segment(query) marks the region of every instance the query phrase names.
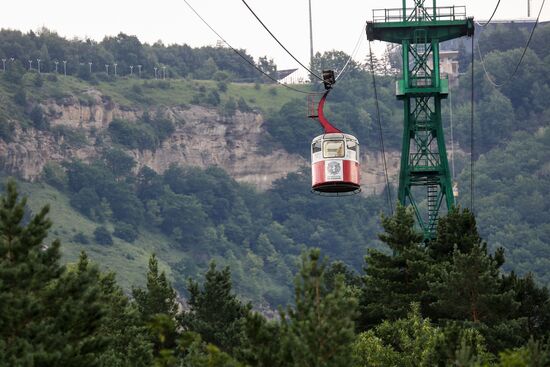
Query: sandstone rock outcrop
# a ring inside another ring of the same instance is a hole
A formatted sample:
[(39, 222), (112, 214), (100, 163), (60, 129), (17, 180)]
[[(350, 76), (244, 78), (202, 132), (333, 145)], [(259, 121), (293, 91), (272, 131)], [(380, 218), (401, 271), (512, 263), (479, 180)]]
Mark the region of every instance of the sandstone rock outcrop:
[[(160, 174), (172, 164), (204, 167), (215, 165), (222, 168), (238, 181), (249, 183), (261, 190), (269, 189), (273, 181), (308, 166), (308, 160), (280, 149), (267, 153), (262, 151), (262, 138), (265, 133), (263, 116), (257, 112), (238, 112), (229, 117), (220, 115), (216, 109), (194, 106), (187, 107), (175, 106), (158, 109), (160, 113), (174, 122), (176, 128), (173, 134), (154, 151), (127, 150), (137, 162), (136, 170), (146, 165)], [(88, 98), (84, 101), (73, 97), (59, 101), (49, 100), (42, 105), (53, 129), (62, 126), (79, 131), (88, 141), (84, 144), (74, 145), (52, 132), (17, 127), (14, 140), (8, 144), (0, 139), (0, 168), (7, 172), (32, 181), (38, 177), (47, 163), (76, 159), (87, 161), (92, 161), (102, 156), (102, 144), (96, 144), (99, 138), (108, 144), (107, 128), (113, 119), (136, 121), (142, 117), (144, 111), (120, 106), (103, 96), (96, 90), (91, 89), (85, 92)], [(362, 171), (363, 191), (367, 194), (382, 192), (384, 186), (381, 154), (362, 151)], [(390, 152), (387, 158), (391, 178), (394, 183), (398, 172), (399, 152)]]

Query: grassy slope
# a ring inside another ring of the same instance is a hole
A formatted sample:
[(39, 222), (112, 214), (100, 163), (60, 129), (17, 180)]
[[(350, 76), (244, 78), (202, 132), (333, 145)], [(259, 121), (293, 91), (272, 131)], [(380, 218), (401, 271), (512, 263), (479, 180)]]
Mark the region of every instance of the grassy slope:
[[(197, 262), (183, 251), (172, 247), (168, 238), (160, 233), (153, 233), (142, 229), (139, 238), (131, 244), (113, 236), (114, 245), (105, 246), (94, 243), (93, 232), (102, 223), (97, 223), (82, 215), (72, 208), (66, 195), (49, 185), (42, 183), (19, 182), (18, 186), (21, 194), (28, 197), (28, 207), (34, 214), (47, 204), (51, 207), (49, 217), (53, 223), (46, 244), (56, 239), (60, 239), (63, 262), (70, 263), (76, 262), (81, 251), (86, 251), (89, 257), (104, 270), (115, 272), (120, 285), (128, 292), (134, 287), (144, 287), (149, 257), (153, 252), (158, 256), (160, 269), (165, 271), (168, 277), (179, 290), (184, 289), (187, 277), (197, 278), (201, 277), (206, 268), (192, 266)], [(244, 299), (254, 301), (256, 305), (263, 302), (261, 291), (269, 290), (272, 294), (282, 294), (288, 292), (287, 286), (270, 278), (264, 271), (262, 259), (247, 250), (243, 258), (237, 259), (233, 253), (215, 256), (211, 259), (221, 266), (229, 265), (232, 269), (235, 289)], [(90, 244), (79, 244), (72, 239), (80, 231), (90, 239)], [(184, 262), (189, 269), (173, 271), (174, 267), (180, 266)], [(112, 232), (113, 228), (112, 224), (106, 222), (105, 226)], [(233, 267), (237, 260), (241, 266)]]
[[(35, 84), (36, 74), (24, 74), (22, 84), (29, 99), (39, 102), (49, 98), (60, 99), (71, 95), (86, 100), (85, 92), (91, 89), (97, 89), (117, 103), (122, 106), (139, 108), (164, 105), (169, 106), (187, 105), (191, 103), (193, 96), (199, 93), (199, 89), (212, 90), (218, 90), (222, 103), (228, 100), (230, 96), (237, 100), (242, 97), (248, 105), (264, 112), (279, 108), (285, 103), (294, 98), (302, 98), (304, 96), (278, 85), (259, 85), (259, 90), (253, 83), (230, 83), (225, 93), (219, 92), (216, 82), (207, 80), (200, 81), (181, 79), (167, 80), (168, 87), (161, 87), (160, 81), (119, 78), (92, 84), (70, 76), (58, 76), (56, 81), (48, 79), (51, 74), (42, 74), (43, 84), (39, 88)], [(14, 86), (0, 78), (0, 112), (4, 111), (5, 115), (20, 117), (14, 109), (13, 96), (15, 92)], [(136, 93), (137, 86), (142, 91)]]
[[(77, 260), (81, 251), (85, 250), (93, 261), (101, 265), (103, 269), (115, 271), (119, 282), (127, 291), (133, 286), (144, 285), (145, 277), (149, 256), (153, 252), (157, 254), (161, 268), (166, 271), (167, 275), (173, 279), (168, 260), (171, 264), (182, 259), (183, 253), (171, 249), (167, 238), (162, 235), (143, 231), (133, 245), (113, 236), (114, 246), (104, 246), (93, 243), (93, 232), (99, 224), (80, 214), (71, 207), (67, 196), (47, 184), (19, 182), (20, 192), (28, 197), (28, 207), (34, 212), (38, 212), (45, 204), (50, 206), (50, 217), (53, 223), (48, 242), (58, 239), (62, 241), (62, 253), (65, 262), (73, 262)], [(81, 232), (91, 239), (90, 244), (85, 245), (74, 242), (73, 237), (77, 232)], [(113, 229), (108, 223), (106, 228)]]

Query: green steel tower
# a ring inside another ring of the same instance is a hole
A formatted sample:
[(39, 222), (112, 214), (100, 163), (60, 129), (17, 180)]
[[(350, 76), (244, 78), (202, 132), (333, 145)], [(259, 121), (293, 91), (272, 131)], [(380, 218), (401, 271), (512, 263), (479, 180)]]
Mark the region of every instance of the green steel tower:
[(437, 7), (434, 0), (431, 8), (427, 6), (428, 0), (414, 0), (414, 7), (407, 9), (407, 0), (403, 0), (402, 8), (373, 10), (373, 20), (367, 23), (367, 35), (369, 40), (379, 40), (402, 45), (403, 77), (396, 84), (396, 97), (404, 102), (404, 128), (399, 180), (398, 199), (402, 205), (411, 205), (414, 209), (419, 225), (423, 231), (425, 239), (430, 239), (435, 231), (439, 214), (443, 204), (449, 209), (454, 205), (451, 179), (442, 125), (441, 100), (448, 96), (448, 80), (440, 78), (439, 46), (441, 42), (465, 36), (473, 36), (474, 30), (473, 18), (466, 18), (466, 7)]

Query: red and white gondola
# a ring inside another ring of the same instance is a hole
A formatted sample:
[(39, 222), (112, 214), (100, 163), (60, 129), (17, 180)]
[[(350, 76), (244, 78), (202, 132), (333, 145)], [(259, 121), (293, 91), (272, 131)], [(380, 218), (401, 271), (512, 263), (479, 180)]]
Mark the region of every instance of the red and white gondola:
[(312, 190), (321, 193), (331, 194), (348, 193), (353, 193), (360, 189), (359, 143), (355, 137), (351, 135), (342, 133), (328, 133), (319, 136), (313, 139), (311, 150), (312, 178)]
[(313, 139), (311, 147), (312, 191), (322, 195), (335, 196), (347, 194), (352, 194), (360, 192), (360, 159), (359, 142), (354, 136), (344, 133), (330, 124), (324, 114), (323, 110), (326, 99), (335, 81), (333, 71), (323, 71), (326, 91), (321, 98), (317, 106), (317, 111), (310, 113), (309, 117), (316, 118), (324, 129), (324, 134), (320, 135)]

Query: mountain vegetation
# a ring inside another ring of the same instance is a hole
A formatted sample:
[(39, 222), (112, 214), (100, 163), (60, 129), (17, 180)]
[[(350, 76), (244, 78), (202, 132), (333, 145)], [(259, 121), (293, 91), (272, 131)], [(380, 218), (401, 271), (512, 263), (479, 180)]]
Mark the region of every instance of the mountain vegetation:
[[(81, 366), (359, 366), (384, 365), (426, 366), (441, 365), (479, 366), (546, 366), (550, 361), (550, 345), (544, 344), (550, 329), (550, 295), (547, 288), (536, 285), (531, 277), (502, 273), (499, 269), (505, 261), (501, 250), (491, 254), (478, 234), (475, 219), (468, 210), (454, 210), (440, 222), (435, 243), (425, 246), (415, 231), (412, 211), (400, 206), (394, 215), (383, 219), (384, 232), (379, 239), (392, 249), (392, 254), (370, 253), (366, 258), (364, 275), (351, 272), (339, 262), (331, 263), (316, 249), (303, 251), (295, 279), (294, 303), (279, 311), (279, 318), (270, 321), (237, 298), (232, 288), (231, 271), (227, 267), (220, 269), (212, 261), (204, 274), (204, 281), (189, 280), (187, 287), (190, 297), (186, 309), (179, 308), (176, 293), (153, 254), (150, 258), (146, 284), (133, 289), (130, 299), (115, 282), (115, 273), (102, 273), (82, 251), (78, 262), (64, 266), (60, 263), (60, 242), (44, 243), (51, 225), (47, 206), (35, 215), (26, 216), (26, 198), (19, 198), (14, 181), (9, 181), (0, 200), (0, 357), (0, 365)], [(409, 278), (418, 280), (418, 292), (409, 292)], [(398, 310), (388, 316), (372, 311), (385, 309)], [(441, 250), (436, 241), (454, 244)], [(379, 290), (391, 297), (371, 297)], [(395, 270), (411, 276), (396, 279)], [(417, 267), (419, 256), (425, 266)]]
[[(25, 68), (75, 76), (83, 80), (92, 81), (118, 76), (134, 76), (147, 79), (160, 78), (192, 77), (198, 79), (221, 80), (229, 79), (252, 82), (262, 80), (257, 71), (251, 68), (230, 48), (209, 46), (197, 48), (193, 48), (187, 45), (165, 45), (160, 41), (150, 45), (142, 42), (135, 36), (122, 33), (106, 37), (100, 42), (89, 39), (67, 39), (48, 29), (43, 28), (35, 32), (24, 33), (14, 30), (4, 29), (0, 31), (0, 57), (7, 61), (5, 69)], [(276, 65), (265, 57), (260, 57), (256, 65), (270, 75), (277, 76)], [(255, 60), (243, 50), (239, 51), (250, 63), (256, 64)]]
[[(331, 256), (359, 269), (364, 248), (355, 245), (374, 235), (378, 228), (376, 219), (383, 203), (376, 197), (358, 201), (348, 197), (341, 201), (320, 202), (315, 196), (305, 195), (309, 184), (305, 173), (289, 175), (275, 183), (272, 189), (262, 193), (237, 183), (222, 170), (214, 167), (205, 169), (172, 167), (161, 175), (144, 167), (135, 178), (127, 175), (134, 161), (126, 155), (115, 151), (109, 153), (104, 161), (87, 164), (80, 162), (67, 163), (64, 168), (50, 166), (43, 179), (69, 196), (71, 206), (83, 215), (99, 224), (93, 235), (97, 243), (110, 246), (113, 235), (131, 244), (142, 232), (158, 233), (168, 238), (169, 246), (186, 255), (182, 261), (172, 265), (177, 278), (183, 279), (189, 275), (195, 275), (208, 269), (208, 259), (220, 256), (230, 267), (248, 296), (274, 304), (283, 304), (290, 296), (290, 289), (281, 285), (291, 283), (292, 273), (301, 252), (308, 247), (317, 246)], [(333, 223), (349, 229), (344, 232), (332, 231)], [(110, 233), (101, 223), (113, 223), (114, 231)], [(250, 272), (259, 276), (255, 282), (249, 278)], [(183, 292), (184, 282), (177, 282), (178, 289)], [(352, 223), (346, 213), (354, 213)], [(330, 219), (325, 216), (326, 212), (332, 212)]]
[[(172, 168), (160, 176), (144, 168), (138, 175), (129, 175), (135, 164), (127, 150), (153, 151), (173, 133), (173, 123), (155, 113), (155, 109), (178, 100), (188, 104), (196, 103), (218, 108), (221, 114), (258, 107), (267, 117), (264, 150), (280, 147), (308, 157), (310, 138), (319, 133), (319, 127), (304, 120), (304, 102), (291, 97), (288, 90), (278, 87), (271, 93), (267, 88), (229, 82), (219, 74), (210, 81), (191, 80), (191, 71), (186, 80), (97, 79), (96, 88), (106, 92), (106, 99), (125, 104), (146, 106), (151, 112), (135, 123), (122, 120), (114, 120), (107, 130), (112, 146), (106, 146), (101, 160), (89, 164), (78, 161), (47, 165), (42, 178), (69, 198), (71, 207), (96, 224), (96, 228), (87, 233), (77, 230), (70, 242), (84, 250), (91, 242), (107, 246), (120, 240), (131, 245), (150, 233), (171, 248), (188, 254), (169, 264), (178, 275), (195, 275), (205, 270), (210, 257), (220, 257), (230, 264), (239, 286), (253, 263), (265, 280), (242, 292), (262, 300), (279, 283), (279, 290), (266, 301), (277, 304), (289, 298), (288, 281), (303, 247), (317, 246), (335, 259), (343, 260), (357, 270), (361, 267), (360, 255), (366, 247), (380, 247), (375, 235), (379, 229), (378, 214), (386, 209), (381, 197), (330, 202), (308, 195), (306, 172), (281, 179), (267, 193), (258, 193), (233, 181), (218, 169)], [(549, 109), (541, 99), (548, 84), (545, 59), (549, 57), (543, 41), (549, 26), (540, 26), (515, 80), (532, 82), (533, 88), (514, 88), (512, 82), (496, 90), (487, 80), (482, 68), (477, 67), (475, 77), (475, 158), (477, 162), (475, 182), (476, 212), (482, 236), (488, 239), (492, 250), (502, 245), (508, 258), (505, 269), (523, 274), (533, 271), (536, 279), (548, 285), (548, 204), (548, 169), (544, 158), (549, 154), (547, 121)], [(0, 86), (6, 93), (0, 105), (0, 136), (8, 143), (13, 137), (16, 125), (48, 131), (73, 146), (86, 145), (86, 138), (78, 130), (57, 126), (52, 128), (39, 102), (51, 96), (60, 100), (87, 85), (87, 80), (26, 71), (14, 61), (3, 75)], [(379, 145), (375, 104), (368, 66), (351, 62), (329, 98), (327, 115), (334, 124), (360, 138), (363, 150), (377, 150)], [(15, 31), (2, 31), (4, 55), (32, 60), (43, 47), (59, 50), (53, 60), (66, 54), (81, 57), (103, 55), (109, 50), (121, 60), (138, 55), (152, 55), (153, 46), (142, 44), (133, 37), (121, 35), (96, 43), (92, 41), (66, 40), (47, 30), (25, 34)], [(527, 36), (523, 28), (518, 29), (516, 38), (501, 42), (503, 32), (509, 32), (507, 24), (488, 27), (480, 36), (486, 68), (495, 80), (502, 81)], [(401, 138), (401, 105), (393, 95), (393, 69), (384, 68), (384, 60), (375, 60), (382, 125), (386, 146), (398, 150)], [(466, 71), (452, 97), (453, 105), (455, 146), (467, 154), (469, 147), (469, 80), (467, 58), (461, 57)], [(456, 159), (461, 205), (469, 206), (469, 169), (459, 154)], [(334, 51), (316, 55), (315, 68), (339, 68), (348, 60), (345, 53)], [(199, 253), (204, 261), (187, 263)], [(181, 218), (195, 212), (189, 223)], [(178, 290), (184, 289), (184, 281), (176, 282)], [(223, 56), (227, 49), (211, 49)], [(47, 72), (47, 58), (40, 56)], [(348, 231), (329, 231), (336, 226)], [(191, 225), (194, 233), (183, 231)], [(186, 60), (189, 71), (193, 64)], [(274, 265), (266, 268), (266, 260)]]
[[(550, 364), (550, 273), (550, 165), (550, 108), (545, 100), (550, 87), (549, 25), (540, 25), (518, 73), (509, 79), (527, 38), (527, 30), (510, 25), (490, 25), (479, 37), (484, 66), (474, 70), (474, 132), (470, 131), (471, 66), (464, 47), (460, 56), (462, 75), (444, 114), (453, 114), (456, 178), (460, 188), (459, 206), (441, 217), (434, 240), (424, 243), (409, 209), (397, 206), (391, 215), (383, 194), (334, 200), (310, 195), (308, 171), (290, 173), (263, 192), (237, 182), (219, 167), (171, 167), (160, 174), (146, 167), (140, 169), (130, 152), (154, 152), (175, 132), (174, 122), (155, 112), (164, 106), (195, 104), (215, 108), (225, 118), (238, 111), (261, 111), (266, 119), (262, 145), (266, 152), (279, 148), (308, 157), (310, 140), (321, 131), (304, 118), (304, 102), (282, 87), (267, 85), (231, 51), (220, 47), (191, 48), (185, 45), (142, 44), (136, 37), (123, 34), (97, 42), (90, 40), (67, 40), (45, 29), (37, 32), (0, 31), (0, 56), (8, 61), (0, 82), (0, 138), (4, 144), (15, 141), (18, 131), (40, 131), (63, 140), (68, 148), (90, 144), (81, 130), (52, 125), (40, 102), (50, 98), (60, 102), (77, 95), (80, 104), (93, 103), (79, 92), (91, 86), (105, 93), (103, 103), (142, 107), (147, 112), (136, 122), (114, 119), (96, 144), (101, 145), (101, 156), (91, 163), (76, 160), (47, 164), (38, 183), (19, 182), (19, 187), (30, 199), (20, 198), (14, 181), (8, 180), (0, 201), (0, 366), (492, 366), (546, 366)], [(364, 150), (379, 149), (379, 130), (369, 64), (351, 63), (329, 98), (326, 114), (336, 126), (358, 137)], [(388, 149), (400, 149), (403, 106), (394, 98), (394, 62), (397, 48), (375, 63), (383, 135)], [(315, 69), (338, 68), (348, 60), (346, 53), (334, 51), (316, 55)], [(271, 74), (276, 66), (264, 57), (257, 63)], [(155, 78), (152, 68), (165, 69), (169, 80)], [(101, 67), (117, 62), (119, 75)], [(475, 171), (470, 173), (468, 154), (474, 159)], [(63, 60), (67, 61), (67, 77), (63, 76)], [(505, 85), (495, 88), (487, 78)], [(468, 145), (473, 132), (474, 150)], [(474, 177), (474, 193), (469, 187)]]

